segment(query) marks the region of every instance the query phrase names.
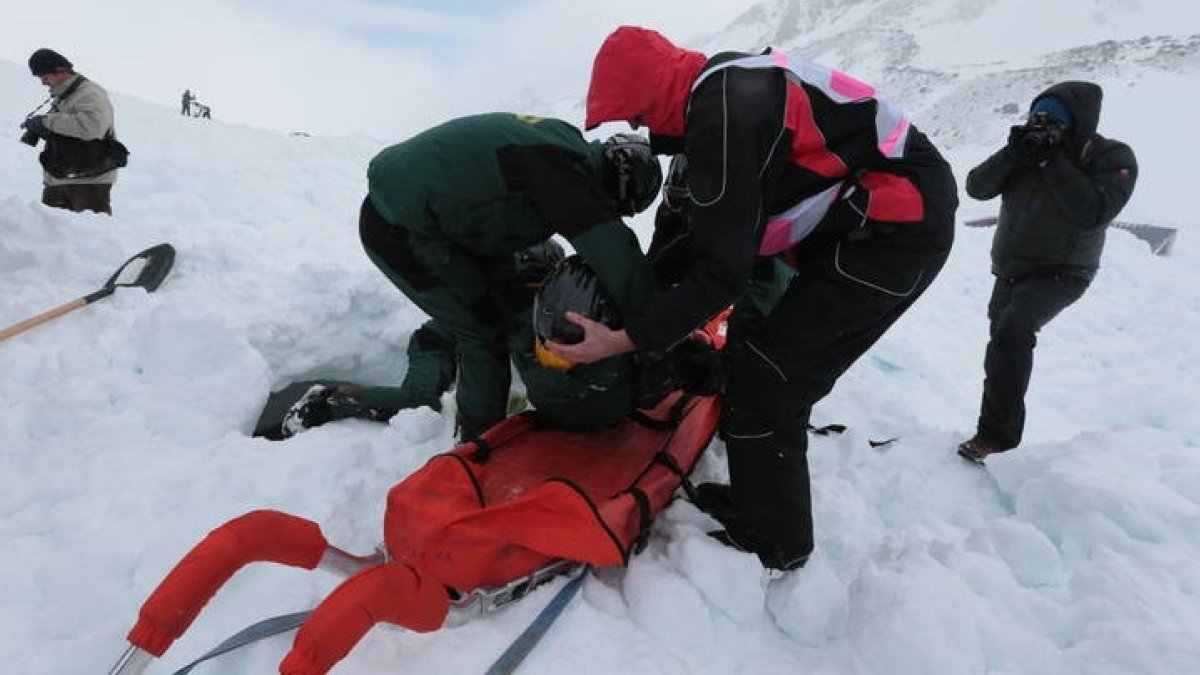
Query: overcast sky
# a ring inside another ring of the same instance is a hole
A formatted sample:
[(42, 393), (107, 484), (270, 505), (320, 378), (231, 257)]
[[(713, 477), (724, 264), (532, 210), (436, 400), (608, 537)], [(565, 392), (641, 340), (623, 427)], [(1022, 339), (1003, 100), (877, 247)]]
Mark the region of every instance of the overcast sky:
[(64, 54), (80, 71), (111, 89), (176, 108), (183, 90), (190, 87), (219, 119), (282, 130), (403, 136), (455, 115), (512, 107), (519, 104), (561, 108), (565, 102), (583, 99), (591, 60), (604, 34), (625, 23), (654, 27), (679, 43), (723, 26), (756, 2), (752, 0), (109, 0), (56, 0), (49, 2), (0, 1), (0, 58), (23, 64), (34, 49), (47, 46)]

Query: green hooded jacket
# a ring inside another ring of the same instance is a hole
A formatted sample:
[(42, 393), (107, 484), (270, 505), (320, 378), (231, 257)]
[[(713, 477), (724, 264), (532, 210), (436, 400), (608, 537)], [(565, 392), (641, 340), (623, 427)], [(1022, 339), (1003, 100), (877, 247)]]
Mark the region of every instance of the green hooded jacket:
[(446, 284), (467, 307), (489, 295), (488, 265), (509, 260), (513, 253), (560, 233), (587, 261), (622, 312), (634, 312), (653, 291), (653, 275), (632, 231), (623, 224), (614, 201), (603, 191), (601, 143), (586, 141), (578, 129), (560, 120), (503, 113), (491, 113), (454, 119), (384, 150), (371, 161), (368, 171), (369, 193), (372, 204), (385, 221), (407, 229), (415, 256), (438, 280)]

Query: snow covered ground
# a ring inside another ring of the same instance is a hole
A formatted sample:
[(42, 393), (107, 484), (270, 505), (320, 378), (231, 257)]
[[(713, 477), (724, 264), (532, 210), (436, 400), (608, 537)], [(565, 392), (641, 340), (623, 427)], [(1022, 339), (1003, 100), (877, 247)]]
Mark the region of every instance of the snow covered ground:
[[(1143, 166), (1141, 184), (1123, 218), (1181, 227), (1174, 257), (1155, 257), (1129, 233), (1112, 231), (1100, 275), (1085, 296), (1041, 333), (1025, 445), (981, 471), (954, 457), (953, 446), (973, 430), (982, 376), (990, 230), (961, 227), (951, 259), (927, 296), (852, 369), (814, 413), (814, 424), (845, 423), (847, 434), (811, 439), (818, 552), (806, 568), (763, 588), (756, 561), (707, 539), (711, 520), (680, 502), (659, 519), (651, 546), (625, 569), (601, 571), (584, 586), (522, 673), (1090, 673), (1200, 673), (1200, 421), (1194, 396), (1200, 395), (1200, 273), (1192, 211), (1194, 142), (1186, 99), (1196, 75), (1141, 70), (1112, 75), (1101, 130), (1132, 144)], [(259, 408), (272, 387), (315, 376), (395, 383), (404, 374), (406, 338), (424, 319), (361, 254), (355, 223), (369, 158), (392, 139), (301, 137), (194, 119), (115, 93), (119, 133), (134, 154), (114, 190), (114, 218), (42, 208), (35, 152), (17, 142), (16, 123), (45, 93), (20, 65), (0, 61), (0, 121), (0, 180), (0, 327), (94, 291), (130, 255), (164, 240), (178, 248), (176, 268), (156, 294), (127, 290), (0, 345), (0, 659), (4, 672), (34, 675), (108, 672), (142, 601), (186, 550), (217, 524), (253, 508), (277, 508), (317, 521), (335, 544), (367, 553), (381, 537), (384, 496), (390, 486), (452, 443), (452, 412), (405, 411), (385, 425), (340, 422), (277, 444), (248, 436)], [(335, 673), (482, 672), (548, 600), (561, 581), (483, 622), (424, 635), (377, 627)], [(262, 565), (236, 575), (152, 673), (168, 673), (252, 620), (315, 606), (339, 581), (333, 576)], [(999, 143), (1011, 118), (986, 105), (936, 123), (960, 178)], [(291, 638), (273, 638), (202, 672), (273, 673)], [(723, 448), (716, 442), (699, 468), (700, 479), (724, 477)], [(996, 210), (964, 197), (959, 222)], [(876, 450), (868, 439), (901, 438)], [(651, 222), (643, 216), (634, 225), (644, 237)]]

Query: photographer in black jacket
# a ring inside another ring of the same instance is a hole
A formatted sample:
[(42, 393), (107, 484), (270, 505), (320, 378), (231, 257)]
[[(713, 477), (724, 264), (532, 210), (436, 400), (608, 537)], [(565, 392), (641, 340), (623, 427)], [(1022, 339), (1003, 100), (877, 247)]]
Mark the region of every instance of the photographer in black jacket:
[(975, 199), (1003, 198), (991, 252), (992, 271), (996, 278), (988, 309), (990, 340), (986, 350), (984, 390), (976, 435), (958, 446), (958, 455), (980, 464), (987, 455), (1016, 447), (1021, 441), (1025, 419), (1024, 397), (1030, 378), (1037, 332), (1060, 312), (1082, 296), (1098, 268), (1107, 228), (1132, 195), (1137, 176), (1137, 163), (1129, 146), (1096, 134), (1102, 98), (1102, 88), (1091, 82), (1067, 81), (1052, 86), (1033, 100), (1027, 123), (1011, 129), (1007, 144), (968, 174), (966, 192)]

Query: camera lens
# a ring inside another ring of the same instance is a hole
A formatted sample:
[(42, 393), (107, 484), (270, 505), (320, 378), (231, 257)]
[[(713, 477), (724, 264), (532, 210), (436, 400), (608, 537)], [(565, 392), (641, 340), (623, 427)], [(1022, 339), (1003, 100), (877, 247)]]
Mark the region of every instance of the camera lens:
[(1020, 141), (1024, 150), (1031, 153), (1035, 153), (1043, 149), (1047, 144), (1046, 133), (1039, 131), (1028, 132)]
[(20, 138), (21, 142), (32, 147), (32, 146), (36, 146), (39, 140), (39, 136), (29, 131), (25, 131)]

